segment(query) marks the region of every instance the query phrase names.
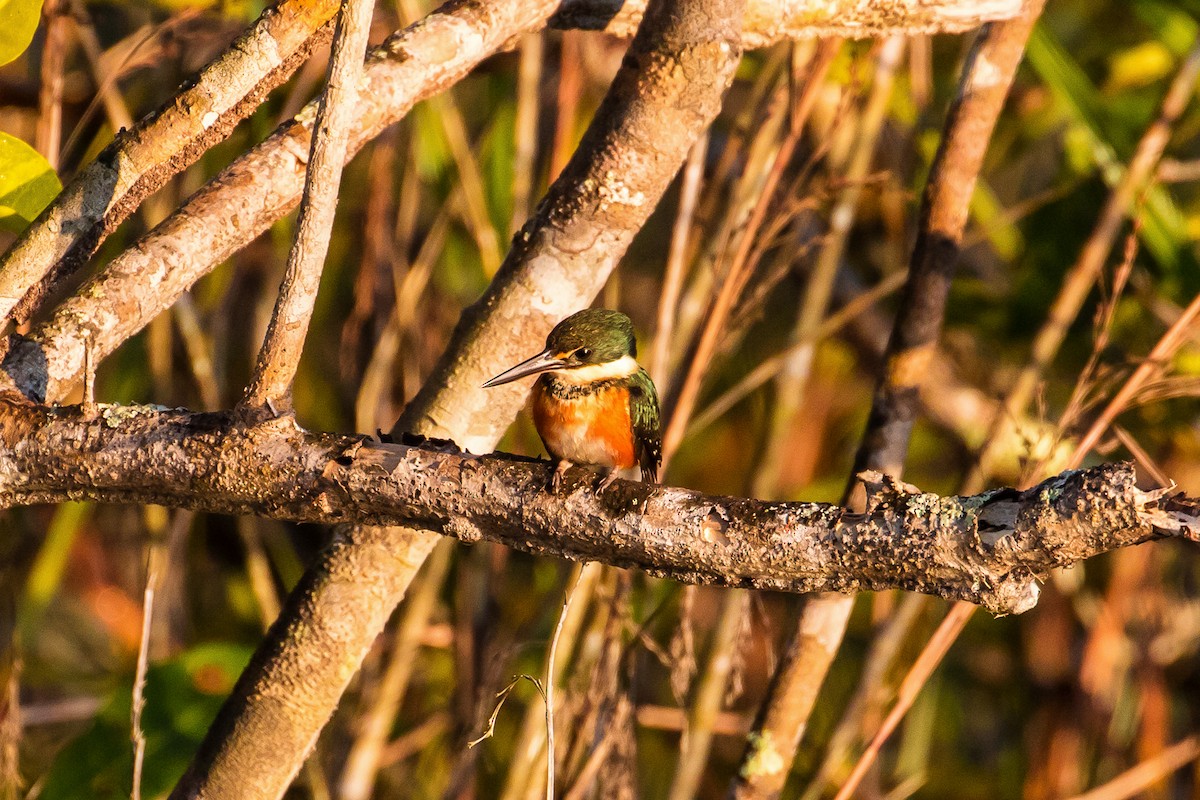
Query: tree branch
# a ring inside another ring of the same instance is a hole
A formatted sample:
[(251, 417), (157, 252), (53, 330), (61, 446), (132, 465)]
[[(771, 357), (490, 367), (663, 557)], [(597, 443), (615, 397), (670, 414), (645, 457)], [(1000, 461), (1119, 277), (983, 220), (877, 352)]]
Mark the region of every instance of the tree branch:
[(300, 522), (410, 525), (467, 541), (488, 540), (538, 555), (605, 562), (687, 582), (799, 592), (904, 589), (978, 603), (994, 613), (1020, 613), (1036, 604), (1039, 578), (1049, 571), (1119, 548), (1167, 536), (1200, 540), (1200, 500), (1137, 489), (1131, 464), (1117, 464), (1063, 473), (1025, 491), (1002, 489), (967, 497), (938, 497), (872, 473), (866, 477), (869, 502), (863, 515), (821, 503), (772, 503), (623, 481), (597, 496), (595, 476), (582, 470), (569, 471), (562, 495), (545, 492), (551, 464), (500, 454), (477, 456), (441, 449), (363, 442), (360, 438), (303, 431), (286, 418), (246, 427), (231, 413), (197, 413), (140, 406), (103, 406), (91, 417), (74, 407), (50, 409), (7, 397), (0, 404), (0, 507), (83, 499), (117, 503), (147, 503), (229, 514), (250, 514)]
[[(82, 375), (84, 345), (90, 335), (96, 359), (102, 359), (176, 301), (195, 282), (247, 244), (296, 206), (302, 192), (306, 159), (316, 107), (315, 101), (256, 147), (230, 165), (159, 226), (113, 260), (66, 301), (27, 339), (15, 341), (4, 361), (4, 369), (23, 393), (36, 399), (60, 397), (76, 385)], [(482, 4), (453, 1), (373, 49), (366, 65), (347, 157), (404, 115), (417, 102), (454, 84), (518, 33), (540, 27), (556, 5), (554, 0), (530, 0), (518, 3)]]
[(291, 410), (291, 390), (316, 300), (334, 220), (343, 165), (346, 160), (348, 130), (359, 94), (363, 65), (375, 0), (343, 0), (335, 33), (325, 89), (318, 107), (306, 172), (304, 191), (294, 240), (274, 310), (242, 405), (255, 410), (273, 403), (277, 410)]
[[(885, 3), (866, 3), (856, 0), (749, 0), (743, 22), (743, 44), (746, 49), (757, 49), (790, 39), (841, 37), (846, 38), (863, 38), (961, 32), (977, 28), (985, 22), (1012, 18), (1022, 11), (1023, 0), (980, 0), (973, 2), (958, 0), (903, 0)], [(644, 12), (647, 0), (566, 0), (549, 23), (554, 28), (602, 29), (615, 36), (631, 36)]]
[(271, 8), (173, 98), (129, 131), (122, 131), (85, 169), (81, 170), (0, 261), (0, 321), (12, 315), (26, 320), (57, 280), (82, 266), (105, 238), (150, 195), (231, 132), (236, 124), (255, 110), (272, 89), (284, 82), (326, 36), (326, 26), (338, 8), (335, 0), (284, 0)]

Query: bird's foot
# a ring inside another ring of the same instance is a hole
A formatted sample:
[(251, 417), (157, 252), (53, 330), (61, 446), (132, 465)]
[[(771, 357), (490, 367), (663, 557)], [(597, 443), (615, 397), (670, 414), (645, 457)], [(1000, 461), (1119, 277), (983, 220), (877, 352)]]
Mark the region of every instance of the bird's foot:
[(570, 461), (563, 459), (558, 461), (551, 478), (549, 489), (552, 494), (558, 494), (561, 488), (563, 478), (566, 472), (572, 465)]
[(614, 468), (609, 471), (597, 487), (596, 491), (597, 495), (601, 494), (619, 477), (618, 470)]

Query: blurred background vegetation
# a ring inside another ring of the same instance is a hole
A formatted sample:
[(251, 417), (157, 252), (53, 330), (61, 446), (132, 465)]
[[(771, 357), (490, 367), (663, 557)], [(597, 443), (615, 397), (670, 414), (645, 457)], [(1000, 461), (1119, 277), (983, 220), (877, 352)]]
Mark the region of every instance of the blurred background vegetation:
[[(878, 41), (843, 44), (753, 248), (745, 285), (665, 482), (711, 492), (838, 502), (859, 440), (916, 225), (915, 213), (970, 36), (907, 40), (876, 135), (869, 121), (871, 91), (886, 86)], [(148, 562), (160, 569), (143, 726), (148, 741), (143, 792), (157, 797), (171, 788), (284, 595), (329, 535), (316, 528), (152, 509), (69, 504), (8, 512), (0, 569), (15, 611), (21, 722), (0, 727), (4, 747), (18, 752), (24, 794), (45, 798), (128, 796), (132, 763), (129, 712)], [(348, 167), (318, 307), (296, 386), (297, 418), (309, 429), (370, 432), (388, 427), (439, 356), (462, 309), (482, 293), (514, 232), (571, 152), (617, 68), (625, 44), (594, 33), (548, 32), (498, 56), (366, 147)], [(1072, 796), (1147, 761), (1162, 775), (1142, 797), (1200, 797), (1195, 736), (1200, 730), (1200, 558), (1181, 542), (1113, 553), (1051, 578), (1036, 609), (1016, 619), (973, 618), (860, 791), (861, 797), (1046, 798)], [(905, 479), (931, 492), (956, 492), (984, 442), (997, 402), (1029, 360), (1031, 342), (1200, 31), (1198, 0), (1049, 0), (986, 156), (929, 393), (929, 415), (916, 427)], [(468, 750), (513, 674), (543, 675), (546, 650), (573, 567), (483, 545), (443, 545), (370, 656), (289, 797), (339, 798), (348, 755), (384, 691), (401, 696), (379, 761), (376, 797), (537, 798), (539, 695), (521, 682), (497, 717), (496, 736)], [(605, 628), (627, 602), (636, 629), (617, 637), (628, 733), (614, 746), (634, 754), (641, 797), (667, 797), (678, 758), (684, 713), (695, 691), (686, 667), (712, 664), (710, 640), (729, 650), (734, 666), (698, 797), (723, 797), (793, 617), (791, 598), (756, 595), (731, 638), (715, 636), (722, 593), (597, 570), (568, 641), (560, 705), (563, 791), (580, 772), (598, 699)], [(987, 483), (1017, 484), (1047, 472), (1200, 290), (1200, 105), (1194, 85), (1156, 173), (1107, 259), (1107, 267), (1040, 385), (1020, 433), (1008, 433)], [(658, 309), (683, 190), (676, 183), (597, 302), (629, 312), (660, 388), (677, 381), (714, 286), (729, 268), (743, 224), (787, 127), (771, 101), (814, 45), (802, 43), (749, 53), (697, 164), (704, 174), (676, 251), (683, 290), (664, 339)], [(123, 104), (133, 120), (158, 106), (263, 10), (258, 2), (73, 3), (67, 2), (59, 176), (68, 177), (111, 140)], [(99, 368), (99, 399), (209, 408), (233, 406), (248, 378), (292, 239), (290, 217), (200, 282), (184, 300)], [(880, 662), (874, 637), (898, 612), (898, 595), (863, 596), (800, 750), (787, 796), (818, 798), (832, 793), (877, 727), (900, 679), (946, 611), (942, 600), (912, 608), (895, 656)], [(1200, 331), (1194, 329), (1165, 372), (1142, 391), (1091, 460), (1136, 459), (1148, 486), (1166, 475), (1192, 494), (1200, 490)], [(127, 247), (200, 185), (320, 92), (327, 53), (319, 52), (226, 140), (173, 180), (103, 245), (97, 264)], [(0, 70), (0, 130), (36, 143), (40, 65), (47, 52), (44, 24), (28, 52)], [(730, 396), (757, 366), (785, 352), (795, 341), (815, 341), (811, 372)], [(373, 42), (423, 13), (418, 0), (379, 3)], [(797, 322), (806, 297), (825, 288), (832, 298), (816, 339)], [(541, 454), (531, 423), (520, 418), (500, 449)], [(777, 398), (798, 388), (799, 412), (778, 425)], [(831, 213), (841, 205), (853, 220), (846, 238), (829, 234)], [(833, 733), (856, 692), (863, 710), (839, 739)], [(1183, 740), (1183, 769), (1169, 775), (1160, 754)]]

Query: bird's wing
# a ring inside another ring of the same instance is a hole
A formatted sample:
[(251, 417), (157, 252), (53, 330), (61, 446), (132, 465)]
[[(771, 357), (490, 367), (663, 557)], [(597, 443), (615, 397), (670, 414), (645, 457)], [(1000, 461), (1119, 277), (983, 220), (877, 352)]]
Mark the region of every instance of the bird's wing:
[(658, 478), (658, 469), (661, 462), (661, 445), (659, 400), (654, 384), (644, 369), (641, 369), (631, 377), (630, 392), (630, 415), (635, 438), (636, 452), (643, 482), (657, 483)]

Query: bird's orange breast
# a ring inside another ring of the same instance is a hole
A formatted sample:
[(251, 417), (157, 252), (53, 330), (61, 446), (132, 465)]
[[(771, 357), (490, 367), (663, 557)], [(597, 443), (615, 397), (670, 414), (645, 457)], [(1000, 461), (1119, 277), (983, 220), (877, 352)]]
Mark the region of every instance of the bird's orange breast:
[(539, 381), (533, 391), (533, 415), (536, 428), (551, 456), (576, 463), (621, 468), (634, 467), (636, 459), (629, 407), (628, 390), (619, 386), (609, 386), (592, 393), (569, 398), (555, 396)]

